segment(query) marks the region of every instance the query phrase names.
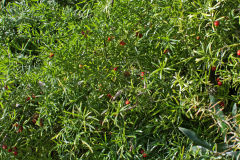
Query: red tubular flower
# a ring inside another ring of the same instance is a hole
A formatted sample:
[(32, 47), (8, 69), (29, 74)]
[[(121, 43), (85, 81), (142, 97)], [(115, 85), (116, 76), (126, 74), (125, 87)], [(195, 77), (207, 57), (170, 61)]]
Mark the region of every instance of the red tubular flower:
[(222, 107), (224, 107), (224, 105), (225, 105), (223, 101), (222, 101), (218, 104)]
[(17, 127), (20, 126), (16, 123), (12, 125), (15, 127)]
[(219, 21), (215, 21), (214, 24), (217, 28), (220, 24), (220, 22)]
[(141, 33), (137, 32), (136, 33), (136, 37), (142, 38), (143, 36)]
[(212, 67), (211, 68), (212, 71), (216, 71), (216, 66), (214, 66)]
[(23, 127), (21, 126), (19, 126), (18, 133), (21, 133), (23, 131)]
[(19, 152), (15, 151), (12, 153), (16, 156), (19, 154), (17, 153)]
[(38, 120), (34, 119), (32, 121), (35, 125), (37, 121)]
[(145, 158), (147, 157), (147, 154), (145, 153), (142, 154), (144, 159)]
[(107, 37), (109, 38), (106, 40), (111, 41), (111, 37)]
[(136, 37), (140, 36), (139, 35), (139, 32), (136, 32)]
[(130, 102), (131, 101), (127, 100), (125, 102), (126, 105), (130, 104)]
[(118, 67), (116, 67), (112, 70), (117, 71)]
[(164, 55), (165, 54), (169, 52), (169, 49), (165, 49), (164, 51)]
[(127, 44), (122, 40), (120, 43), (121, 46), (123, 46)]
[(111, 94), (107, 94), (107, 97), (110, 99), (112, 99), (112, 95)]
[(54, 57), (54, 54), (52, 53), (51, 52), (49, 56), (50, 58)]
[(144, 152), (143, 148), (142, 150), (141, 148), (140, 153), (143, 154)]
[(143, 77), (145, 73), (143, 72), (141, 72), (141, 76)]
[(238, 50), (237, 53), (238, 56), (240, 56), (240, 50)]
[(218, 86), (221, 86), (222, 84), (222, 82), (220, 81), (218, 81)]
[(29, 101), (30, 99), (30, 97), (28, 97), (27, 96), (26, 101)]

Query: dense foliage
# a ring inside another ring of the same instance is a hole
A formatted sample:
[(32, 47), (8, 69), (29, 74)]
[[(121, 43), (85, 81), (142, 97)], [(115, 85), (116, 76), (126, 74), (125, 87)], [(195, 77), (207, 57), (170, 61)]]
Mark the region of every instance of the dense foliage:
[[(0, 159), (103, 159), (107, 160), (120, 159), (191, 159), (204, 158), (208, 159), (235, 158), (239, 147), (239, 129), (240, 119), (238, 105), (239, 101), (240, 69), (239, 63), (240, 49), (240, 0), (96, 0), (80, 1), (30, 0), (8, 1), (3, 0), (1, 4), (0, 21), (0, 44), (1, 49), (0, 60), (0, 118), (0, 138), (1, 142)], [(215, 144), (223, 144), (230, 147), (226, 150)], [(197, 135), (211, 144), (210, 146), (198, 139)]]

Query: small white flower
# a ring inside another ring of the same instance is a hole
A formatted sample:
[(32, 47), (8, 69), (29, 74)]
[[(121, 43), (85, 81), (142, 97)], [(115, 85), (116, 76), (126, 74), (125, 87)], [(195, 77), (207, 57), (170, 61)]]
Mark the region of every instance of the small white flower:
[(84, 81), (79, 81), (78, 84), (80, 87), (81, 85)]
[(103, 97), (105, 95), (103, 94), (98, 97), (99, 99)]
[(113, 100), (117, 100), (115, 99), (120, 96), (123, 92), (123, 90), (119, 90), (115, 95), (113, 98)]
[(44, 87), (46, 85), (43, 81), (42, 83), (39, 79), (39, 82), (38, 82), (40, 86), (40, 87)]

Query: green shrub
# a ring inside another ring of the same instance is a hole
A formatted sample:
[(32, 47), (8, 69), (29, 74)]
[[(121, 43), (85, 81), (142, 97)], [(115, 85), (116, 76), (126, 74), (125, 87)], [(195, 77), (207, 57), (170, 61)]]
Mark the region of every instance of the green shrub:
[[(206, 159), (233, 158), (237, 156), (239, 145), (239, 112), (237, 106), (239, 102), (239, 57), (237, 53), (239, 49), (239, 7), (234, 0), (227, 0), (171, 1), (163, 0), (159, 1), (155, 0), (148, 1), (140, 0), (130, 1), (126, 0), (116, 1), (109, 0), (95, 1), (61, 1), (47, 0), (38, 1), (34, 0), (28, 1), (23, 0), (2, 4), (0, 24), (0, 41), (1, 45), (0, 76), (1, 81), (0, 100), (1, 112), (0, 130), (1, 148), (0, 152), (1, 159), (141, 159)], [(188, 140), (182, 133), (189, 137), (193, 142)]]

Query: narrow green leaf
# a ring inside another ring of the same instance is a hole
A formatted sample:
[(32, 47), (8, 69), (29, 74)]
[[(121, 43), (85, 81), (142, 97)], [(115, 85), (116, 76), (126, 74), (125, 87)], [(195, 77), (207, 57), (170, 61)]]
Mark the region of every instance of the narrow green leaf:
[[(234, 103), (232, 111), (232, 114), (234, 123), (237, 123), (236, 114), (237, 116), (237, 105), (238, 104)], [(239, 129), (239, 126), (237, 125), (234, 127), (237, 129)]]
[(82, 140), (81, 140), (84, 145), (86, 145), (91, 152), (92, 154), (93, 152), (93, 151), (90, 145), (84, 141)]
[(210, 146), (207, 142), (206, 142), (199, 138), (198, 137), (195, 132), (194, 132), (190, 130), (185, 128), (179, 127), (179, 129), (183, 134), (189, 138), (197, 145), (199, 145), (206, 148), (210, 150), (212, 150), (211, 144)]

